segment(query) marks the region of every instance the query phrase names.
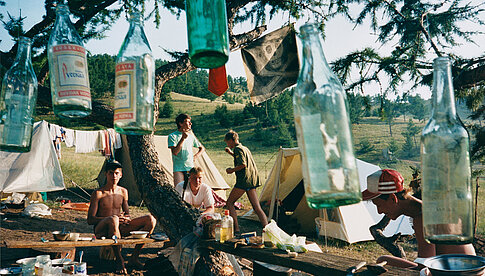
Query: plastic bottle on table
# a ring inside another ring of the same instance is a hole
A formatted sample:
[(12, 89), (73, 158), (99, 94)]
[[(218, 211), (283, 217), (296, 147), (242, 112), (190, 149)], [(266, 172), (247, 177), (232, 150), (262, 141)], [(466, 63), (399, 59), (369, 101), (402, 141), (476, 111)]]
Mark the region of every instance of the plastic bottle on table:
[(225, 210), (225, 214), (223, 218), (222, 219), (221, 223), (220, 238), (220, 242), (222, 243), (233, 238), (234, 237), (233, 224), (233, 219), (229, 214), (229, 210)]

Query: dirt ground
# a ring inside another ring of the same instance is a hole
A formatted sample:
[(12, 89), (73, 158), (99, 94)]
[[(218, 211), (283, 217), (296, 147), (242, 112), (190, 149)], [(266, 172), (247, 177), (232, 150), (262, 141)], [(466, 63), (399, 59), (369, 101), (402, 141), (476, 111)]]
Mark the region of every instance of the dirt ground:
[[(46, 254), (42, 252), (29, 249), (14, 249), (6, 248), (3, 242), (8, 240), (25, 241), (41, 241), (41, 237), (47, 240), (53, 240), (52, 231), (62, 231), (62, 230), (79, 233), (81, 237), (92, 237), (92, 226), (88, 225), (86, 221), (87, 212), (66, 209), (50, 204), (52, 216), (30, 218), (21, 215), (21, 209), (2, 209), (0, 217), (0, 267), (6, 267), (17, 266), (16, 260), (23, 258)], [(80, 247), (76, 249), (76, 260), (79, 259), (80, 252), (83, 251), (83, 261), (87, 262), (88, 275), (115, 275), (115, 266), (114, 261), (101, 260), (99, 257), (99, 247)], [(144, 247), (140, 256), (140, 260), (144, 263), (149, 263), (157, 257), (159, 252), (163, 250), (164, 254), (168, 254), (172, 248), (162, 248), (160, 243), (151, 243)], [(253, 222), (241, 220), (241, 231), (253, 231), (258, 228), (258, 223), (254, 224)], [(136, 217), (148, 214), (147, 210), (143, 208), (130, 207), (130, 212), (132, 217)], [(123, 246), (122, 253), (126, 261), (130, 255), (134, 246)], [(151, 274), (144, 270), (135, 270), (128, 268), (130, 275), (144, 275)], [(161, 232), (158, 225), (154, 233)]]

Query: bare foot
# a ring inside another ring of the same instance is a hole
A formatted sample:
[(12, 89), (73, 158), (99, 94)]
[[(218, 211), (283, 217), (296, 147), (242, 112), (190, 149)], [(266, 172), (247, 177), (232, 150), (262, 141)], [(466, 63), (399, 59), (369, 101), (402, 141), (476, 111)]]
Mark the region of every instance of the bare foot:
[(116, 267), (115, 273), (117, 274), (121, 274), (124, 275), (128, 274), (128, 273), (124, 265), (124, 261), (120, 261), (122, 262), (117, 262)]

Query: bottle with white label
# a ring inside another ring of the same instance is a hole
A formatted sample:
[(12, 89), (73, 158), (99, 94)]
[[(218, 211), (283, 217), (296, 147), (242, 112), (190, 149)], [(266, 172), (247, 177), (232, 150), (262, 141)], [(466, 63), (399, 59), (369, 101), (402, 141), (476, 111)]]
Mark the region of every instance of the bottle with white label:
[(143, 28), (143, 21), (140, 12), (133, 12), (129, 20), (130, 24), (129, 30), (119, 51), (116, 62), (115, 79), (115, 89), (114, 128), (118, 133), (136, 135), (150, 134), (153, 130), (154, 122), (154, 107), (155, 65), (151, 50)]
[(31, 140), (33, 128), (33, 119), (37, 95), (37, 79), (31, 63), (31, 39), (26, 37), (20, 37), (18, 44), (18, 48), (16, 58), (12, 66), (6, 73), (3, 79), (0, 97), (0, 150), (4, 151), (23, 152), (28, 152), (31, 148)]
[(469, 136), (467, 131), (456, 112), (451, 69), (451, 60), (447, 57), (439, 57), (434, 60), (433, 67), (432, 115), (422, 132), (421, 139), (422, 196), (423, 203), (422, 208), (424, 233), (425, 239), (431, 243), (440, 244), (463, 244), (472, 242), (474, 235), (474, 212), (472, 192), (471, 171), (469, 152)]
[(86, 52), (81, 39), (72, 24), (69, 17), (70, 13), (67, 5), (59, 4), (56, 11), (56, 22), (48, 43), (48, 56), (53, 109), (56, 115), (63, 118), (81, 118), (89, 115), (92, 109)]
[(323, 41), (319, 24), (304, 24), (300, 29), (302, 45), (302, 64), (293, 98), (294, 113), (298, 144), (302, 157), (302, 171), (304, 182), (306, 199), (309, 207), (316, 209), (329, 208), (357, 203), (361, 200), (361, 195), (358, 175), (351, 137), (351, 131), (345, 92), (340, 82), (327, 63), (322, 49)]

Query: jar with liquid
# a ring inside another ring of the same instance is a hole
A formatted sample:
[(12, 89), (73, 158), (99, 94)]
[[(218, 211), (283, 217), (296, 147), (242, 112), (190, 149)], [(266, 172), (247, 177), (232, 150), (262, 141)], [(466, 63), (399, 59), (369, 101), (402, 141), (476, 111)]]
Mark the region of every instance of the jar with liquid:
[(225, 213), (223, 217), (221, 222), (220, 235), (220, 242), (223, 243), (228, 240), (232, 239), (234, 237), (234, 233), (233, 226), (234, 225), (233, 218), (229, 215), (229, 210), (225, 210)]
[(302, 172), (304, 180), (305, 193), (309, 207), (316, 209), (329, 208), (361, 202), (361, 194), (356, 162), (354, 155), (351, 133), (350, 120), (348, 114), (348, 106), (345, 92), (340, 82), (329, 66), (324, 56), (322, 35), (318, 24), (310, 23), (303, 25), (300, 29), (300, 36), (302, 43), (302, 63), (299, 76), (293, 98), (295, 125), (298, 143), (302, 159)]

